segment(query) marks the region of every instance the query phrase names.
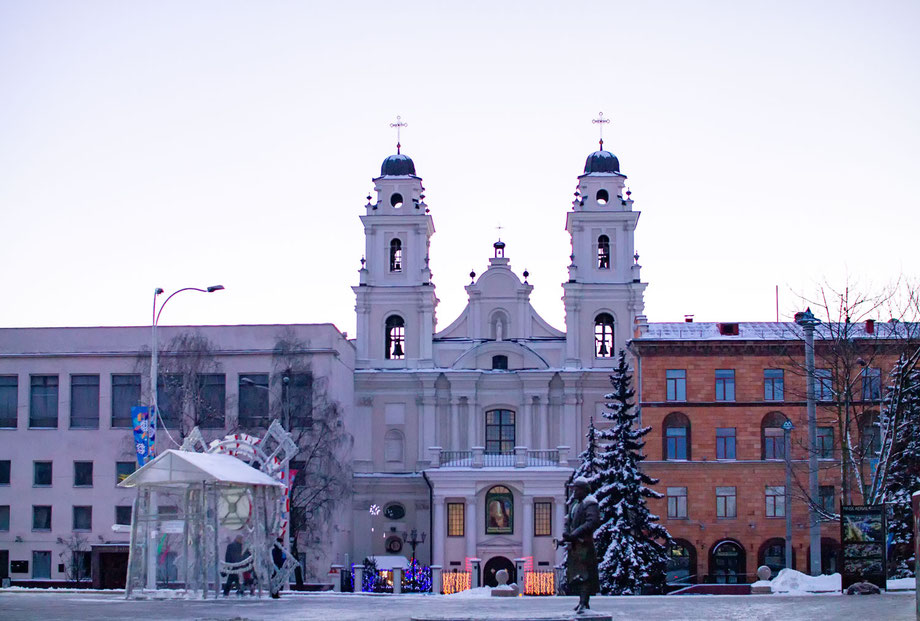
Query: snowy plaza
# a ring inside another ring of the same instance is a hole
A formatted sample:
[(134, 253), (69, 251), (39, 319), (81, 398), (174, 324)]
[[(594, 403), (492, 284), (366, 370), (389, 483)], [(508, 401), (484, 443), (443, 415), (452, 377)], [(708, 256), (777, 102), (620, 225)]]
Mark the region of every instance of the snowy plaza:
[[(0, 616), (7, 621), (34, 619), (91, 619), (98, 621), (132, 618), (271, 620), (275, 621), (321, 619), (329, 621), (408, 621), (413, 618), (454, 619), (541, 619), (571, 612), (577, 597), (530, 597), (509, 599), (468, 596), (313, 594), (284, 594), (280, 600), (227, 598), (214, 601), (160, 600), (126, 601), (122, 593), (82, 592), (0, 592)], [(796, 620), (851, 619), (904, 620), (914, 618), (914, 592), (894, 592), (878, 596), (809, 595), (737, 596), (597, 597), (591, 600), (592, 609), (616, 619), (634, 619), (649, 618), (674, 620), (769, 619)]]

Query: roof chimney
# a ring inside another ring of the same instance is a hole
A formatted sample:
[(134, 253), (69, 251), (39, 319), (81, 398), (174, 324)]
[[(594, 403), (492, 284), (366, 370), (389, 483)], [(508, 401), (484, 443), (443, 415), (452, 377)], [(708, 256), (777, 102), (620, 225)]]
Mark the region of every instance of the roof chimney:
[(865, 322), (865, 330), (867, 334), (872, 334), (874, 333), (874, 329), (875, 321), (874, 319), (867, 319)]
[(692, 323), (693, 321), (694, 315), (692, 314), (685, 314), (684, 317), (684, 321), (687, 323)]

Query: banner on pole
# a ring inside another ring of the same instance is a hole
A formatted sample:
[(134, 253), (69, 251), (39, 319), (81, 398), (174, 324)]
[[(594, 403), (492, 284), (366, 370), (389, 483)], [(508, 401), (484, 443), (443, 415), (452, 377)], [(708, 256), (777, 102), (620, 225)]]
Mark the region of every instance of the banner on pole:
[(145, 406), (134, 406), (131, 411), (132, 415), (134, 439), (138, 466), (140, 467), (146, 464), (149, 460), (150, 447), (149, 438), (150, 425), (149, 424), (149, 408)]

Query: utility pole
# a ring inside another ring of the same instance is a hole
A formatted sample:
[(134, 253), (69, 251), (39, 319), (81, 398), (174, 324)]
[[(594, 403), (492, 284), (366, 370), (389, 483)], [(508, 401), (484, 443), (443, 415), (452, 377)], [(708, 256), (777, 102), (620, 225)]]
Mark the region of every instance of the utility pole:
[(819, 322), (807, 307), (805, 312), (796, 313), (795, 321), (803, 330), (805, 342), (806, 390), (809, 460), (809, 493), (810, 497), (809, 508), (810, 575), (816, 576), (821, 574), (821, 549), (820, 522), (815, 506), (819, 499), (817, 441), (816, 414), (815, 385), (814, 331)]

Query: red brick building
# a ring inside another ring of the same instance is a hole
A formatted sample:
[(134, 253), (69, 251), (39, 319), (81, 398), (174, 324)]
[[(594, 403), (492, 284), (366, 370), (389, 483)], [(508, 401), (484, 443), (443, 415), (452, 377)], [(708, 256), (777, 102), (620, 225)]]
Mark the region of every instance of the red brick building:
[[(766, 564), (777, 570), (785, 565), (785, 456), (782, 424), (788, 419), (796, 426), (791, 434), (793, 482), (791, 504), (794, 569), (809, 572), (809, 514), (802, 490), (808, 487), (808, 446), (804, 367), (804, 344), (797, 326), (791, 323), (642, 323), (641, 317), (630, 349), (635, 356), (634, 377), (642, 424), (651, 427), (646, 446), (645, 470), (661, 481), (655, 488), (666, 497), (649, 502), (678, 543), (668, 577), (670, 582), (751, 582), (758, 566)], [(826, 408), (818, 408), (819, 479), (822, 503), (835, 512), (840, 506), (840, 434)], [(863, 409), (878, 410), (882, 384), (893, 359), (890, 355), (872, 357), (861, 373), (858, 395)], [(839, 567), (839, 523), (826, 521), (822, 526), (822, 569), (828, 574)], [(878, 428), (871, 416), (859, 424), (860, 443), (877, 443)], [(824, 361), (820, 355), (816, 367), (820, 369)]]

